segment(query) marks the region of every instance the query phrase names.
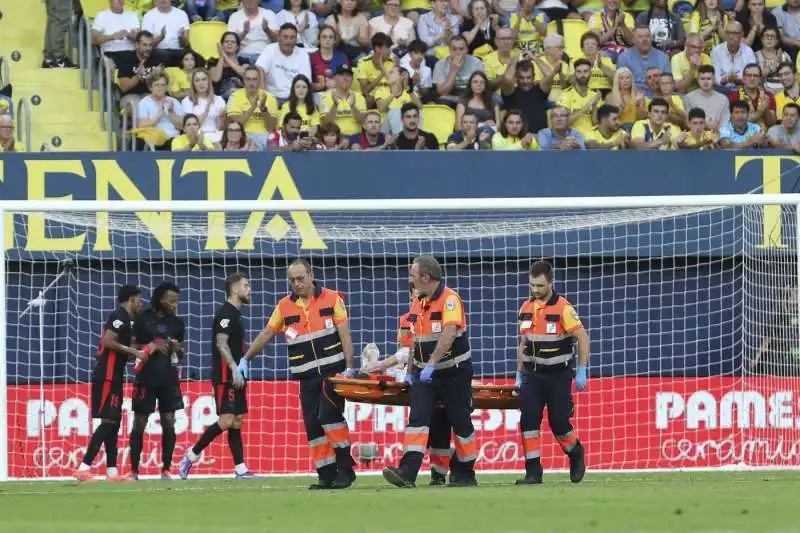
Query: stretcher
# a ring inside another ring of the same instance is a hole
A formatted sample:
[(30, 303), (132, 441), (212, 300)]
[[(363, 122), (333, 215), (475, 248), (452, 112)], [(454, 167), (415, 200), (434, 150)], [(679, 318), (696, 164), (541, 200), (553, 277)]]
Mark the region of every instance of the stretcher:
[[(409, 389), (406, 383), (396, 381), (389, 376), (371, 376), (365, 379), (349, 378), (340, 375), (329, 378), (338, 394), (348, 400), (363, 403), (406, 406), (410, 405), (410, 398)], [(481, 409), (519, 409), (519, 399), (515, 394), (515, 389), (513, 385), (504, 385), (484, 384), (473, 382), (472, 386), (474, 407)]]

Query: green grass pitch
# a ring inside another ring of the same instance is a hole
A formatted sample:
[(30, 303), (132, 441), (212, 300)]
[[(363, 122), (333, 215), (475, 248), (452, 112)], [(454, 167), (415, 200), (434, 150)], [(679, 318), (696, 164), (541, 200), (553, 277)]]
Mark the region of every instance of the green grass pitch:
[(514, 487), (515, 476), (479, 475), (480, 488), (427, 488), (428, 476), (420, 476), (416, 490), (390, 488), (379, 476), (363, 476), (347, 491), (310, 492), (306, 488), (311, 478), (267, 478), (249, 481), (221, 479), (154, 481), (121, 484), (54, 482), (0, 484), (0, 531), (11, 533), (90, 533), (95, 532), (170, 533), (248, 533), (252, 532), (299, 533), (400, 533), (423, 532), (485, 533), (706, 532), (800, 532), (800, 471), (787, 472), (630, 474), (588, 474), (582, 484), (572, 485), (562, 473), (546, 474), (543, 486)]

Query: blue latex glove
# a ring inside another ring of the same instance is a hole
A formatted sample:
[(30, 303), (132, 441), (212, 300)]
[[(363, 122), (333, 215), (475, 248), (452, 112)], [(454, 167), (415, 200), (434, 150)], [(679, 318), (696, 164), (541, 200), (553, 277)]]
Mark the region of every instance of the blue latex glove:
[(576, 382), (577, 390), (581, 391), (585, 390), (586, 386), (587, 386), (588, 374), (587, 368), (584, 366), (577, 366)]
[(424, 383), (431, 383), (433, 375), (435, 368), (433, 364), (427, 364), (423, 369), (420, 374), (420, 381)]
[(411, 372), (407, 372), (404, 378), (404, 382), (410, 387), (414, 387), (415, 380), (414, 376)]
[(246, 357), (242, 357), (238, 364), (237, 369), (237, 373), (241, 375), (245, 379), (247, 379), (249, 374), (249, 362)]
[(352, 368), (347, 368), (343, 374), (343, 375), (348, 378), (354, 378), (358, 375), (358, 371), (357, 370)]
[(519, 390), (522, 386), (522, 381), (523, 377), (522, 376), (522, 372), (517, 371), (516, 375), (515, 388)]

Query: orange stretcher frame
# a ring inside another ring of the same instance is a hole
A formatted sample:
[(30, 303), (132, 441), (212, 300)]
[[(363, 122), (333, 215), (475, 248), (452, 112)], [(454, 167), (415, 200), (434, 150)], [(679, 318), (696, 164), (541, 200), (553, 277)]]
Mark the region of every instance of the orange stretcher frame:
[[(410, 397), (408, 386), (404, 383), (397, 382), (385, 376), (378, 376), (368, 379), (347, 378), (340, 375), (329, 378), (337, 393), (348, 400), (363, 403), (406, 406), (410, 405)], [(514, 395), (515, 387), (511, 385), (472, 384), (474, 408), (487, 409), (519, 409), (519, 398)]]

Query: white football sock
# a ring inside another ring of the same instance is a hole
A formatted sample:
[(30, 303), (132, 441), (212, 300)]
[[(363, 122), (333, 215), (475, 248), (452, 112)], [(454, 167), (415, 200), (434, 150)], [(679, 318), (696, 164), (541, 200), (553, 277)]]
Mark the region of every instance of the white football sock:
[(108, 467), (107, 470), (107, 477), (116, 477), (118, 474), (118, 472), (116, 467)]
[(191, 448), (190, 448), (188, 452), (187, 451), (187, 456), (193, 463), (197, 461), (199, 459), (199, 455), (195, 454)]
[(240, 463), (242, 464), (237, 464), (235, 467), (235, 473), (240, 475), (245, 473), (249, 470), (248, 469), (245, 463)]
[(86, 464), (83, 462), (81, 462), (79, 466), (79, 471), (89, 471), (91, 468), (91, 466)]

